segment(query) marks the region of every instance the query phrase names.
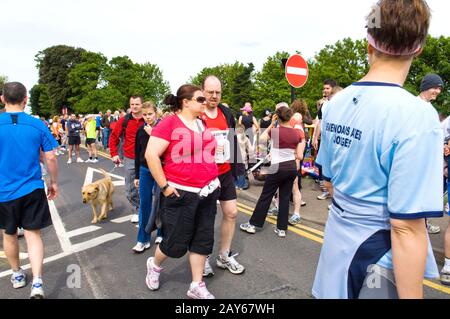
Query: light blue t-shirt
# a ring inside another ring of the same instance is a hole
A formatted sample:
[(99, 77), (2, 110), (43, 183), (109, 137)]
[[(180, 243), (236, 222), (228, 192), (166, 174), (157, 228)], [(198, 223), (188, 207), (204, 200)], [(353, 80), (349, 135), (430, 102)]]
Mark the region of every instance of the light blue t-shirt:
[(41, 120), (32, 117), (24, 113), (4, 113), (0, 115), (0, 202), (8, 202), (20, 198), (29, 194), (35, 190), (44, 188), (40, 164), (40, 149), (46, 152), (53, 151), (58, 145), (51, 133)]
[[(356, 269), (366, 267), (366, 263), (378, 264), (392, 270), (392, 257), (390, 249), (390, 219), (417, 219), (443, 216), (442, 185), (442, 169), (443, 165), (442, 146), (442, 131), (436, 110), (427, 103), (421, 101), (397, 85), (384, 83), (368, 82), (358, 82), (338, 94), (328, 103), (323, 115), (320, 151), (316, 163), (322, 167), (324, 179), (332, 182), (335, 191), (332, 208), (326, 227), (324, 242), (313, 288), (313, 294), (318, 298), (355, 298), (351, 290), (358, 286), (364, 272)], [(425, 276), (434, 278), (439, 275), (430, 244)]]

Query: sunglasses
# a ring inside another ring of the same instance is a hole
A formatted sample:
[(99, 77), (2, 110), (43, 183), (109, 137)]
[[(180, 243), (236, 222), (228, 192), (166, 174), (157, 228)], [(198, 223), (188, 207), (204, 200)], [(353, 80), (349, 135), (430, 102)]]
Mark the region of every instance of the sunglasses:
[(191, 99), (201, 104), (205, 103), (206, 102), (206, 98), (204, 96), (200, 96), (196, 98)]

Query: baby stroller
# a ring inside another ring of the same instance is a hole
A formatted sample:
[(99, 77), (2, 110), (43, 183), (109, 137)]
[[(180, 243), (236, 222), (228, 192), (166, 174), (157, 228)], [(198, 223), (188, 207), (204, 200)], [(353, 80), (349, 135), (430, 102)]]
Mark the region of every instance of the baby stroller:
[(269, 154), (262, 158), (257, 158), (257, 163), (247, 170), (245, 174), (245, 175), (247, 179), (250, 174), (253, 174), (254, 179), (261, 182), (265, 181), (265, 179), (266, 175), (264, 171), (264, 167), (270, 166), (270, 156)]

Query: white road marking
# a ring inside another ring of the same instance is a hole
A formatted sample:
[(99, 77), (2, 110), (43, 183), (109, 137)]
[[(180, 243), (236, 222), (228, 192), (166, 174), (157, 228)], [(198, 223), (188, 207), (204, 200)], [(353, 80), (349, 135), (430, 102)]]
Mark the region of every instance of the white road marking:
[[(22, 260), (28, 259), (28, 255), (29, 254), (20, 252), (19, 255), (19, 259)], [(0, 251), (0, 258), (5, 259), (7, 258), (6, 255), (4, 251)]]
[(64, 253), (70, 253), (71, 249), (71, 243), (63, 224), (60, 216), (59, 215), (55, 205), (54, 201), (48, 201), (49, 206), (52, 220), (55, 231), (60, 242), (61, 247)]
[(112, 220), (110, 221), (113, 223), (122, 223), (130, 221), (133, 215), (128, 215), (130, 216), (127, 216), (119, 218)]
[(306, 68), (288, 67), (286, 73), (289, 74), (305, 76), (307, 75), (307, 70)]
[[(100, 170), (90, 167), (88, 167), (86, 173), (84, 184), (83, 186), (85, 186), (92, 183), (93, 182), (93, 178), (94, 172), (96, 172), (100, 174), (104, 174)], [(107, 173), (111, 176), (112, 179), (116, 179), (118, 180), (112, 182), (116, 186), (125, 186), (125, 179), (123, 176), (117, 175), (111, 173)]]
[(93, 232), (97, 230), (101, 229), (101, 227), (95, 226), (87, 226), (89, 227), (80, 228), (69, 232), (65, 235), (69, 238), (75, 237), (81, 235), (88, 233)]
[(73, 245), (72, 248), (73, 252), (75, 253), (83, 251), (100, 245), (109, 241), (110, 241), (126, 236), (124, 234), (116, 233), (110, 233), (84, 242), (79, 244)]

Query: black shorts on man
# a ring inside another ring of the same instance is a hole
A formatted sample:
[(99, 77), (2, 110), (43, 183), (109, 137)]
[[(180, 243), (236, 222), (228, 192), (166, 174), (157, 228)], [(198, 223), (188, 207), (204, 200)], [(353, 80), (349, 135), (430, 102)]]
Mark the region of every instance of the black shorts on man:
[(81, 144), (81, 140), (80, 136), (69, 136), (68, 143), (70, 145), (79, 145)]
[(11, 235), (16, 234), (18, 227), (28, 230), (39, 230), (52, 225), (52, 222), (47, 199), (44, 189), (36, 189), (35, 191), (18, 199), (7, 202), (0, 203), (0, 229), (4, 229), (6, 234)]
[(234, 178), (231, 171), (228, 172), (223, 174), (219, 176), (220, 183), (221, 185), (219, 199), (221, 201), (227, 201), (236, 200), (237, 198), (236, 187)]
[(95, 144), (96, 140), (93, 138), (87, 138), (86, 141), (86, 145), (90, 145)]

